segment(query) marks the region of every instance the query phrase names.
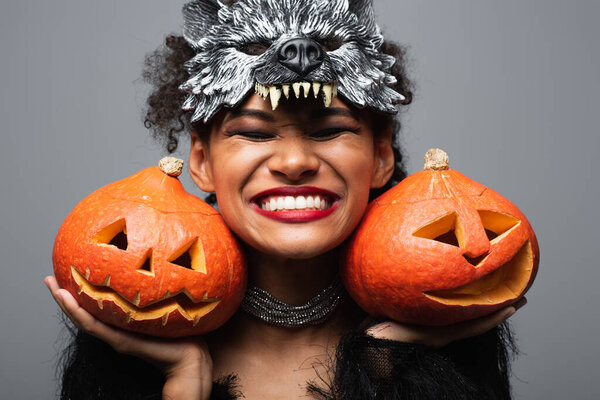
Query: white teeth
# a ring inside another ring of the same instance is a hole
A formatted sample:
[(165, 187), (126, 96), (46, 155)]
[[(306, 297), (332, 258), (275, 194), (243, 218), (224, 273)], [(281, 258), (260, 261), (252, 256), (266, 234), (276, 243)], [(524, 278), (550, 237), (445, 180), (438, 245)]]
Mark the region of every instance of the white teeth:
[(298, 209), (305, 209), (307, 205), (306, 206), (306, 201), (305, 197), (301, 196), (298, 196), (296, 199), (295, 204), (295, 208)]
[(337, 85), (334, 83), (332, 86), (332, 97), (336, 97), (337, 95)]
[(274, 86), (270, 86), (269, 93), (271, 101), (272, 106), (272, 110), (274, 110), (277, 108), (279, 100), (281, 97), (281, 90)]
[(290, 196), (286, 196), (285, 199), (284, 208), (291, 210), (296, 208), (295, 206), (295, 202), (294, 197)]
[(260, 205), (261, 209), (272, 212), (286, 210), (301, 210), (305, 209), (320, 210), (325, 210), (331, 206), (330, 202), (323, 198), (322, 200), (320, 196), (281, 196), (277, 197), (275, 196), (263, 200)]
[(300, 90), (301, 84), (300, 82), (296, 82), (292, 84), (293, 90), (296, 97), (297, 98), (301, 97), (300, 96)]
[(283, 92), (287, 100), (289, 97), (290, 85), (288, 84), (283, 84), (282, 87)]
[(304, 91), (304, 97), (307, 98), (310, 90), (311, 84), (308, 82), (302, 82), (301, 84)]
[(329, 107), (331, 105), (332, 97), (332, 86), (329, 84), (324, 84), (322, 88), (323, 96), (324, 103), (325, 107)]

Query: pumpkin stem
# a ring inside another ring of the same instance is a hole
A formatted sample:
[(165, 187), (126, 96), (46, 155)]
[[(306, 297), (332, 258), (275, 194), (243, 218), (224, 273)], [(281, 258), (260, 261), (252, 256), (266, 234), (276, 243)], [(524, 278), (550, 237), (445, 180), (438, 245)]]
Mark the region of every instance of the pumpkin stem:
[(424, 170), (429, 170), (433, 171), (447, 170), (449, 169), (449, 158), (446, 152), (440, 149), (434, 148), (428, 150), (425, 156)]
[(173, 157), (165, 157), (160, 160), (159, 164), (159, 168), (167, 175), (177, 177), (182, 173), (184, 161), (181, 159)]

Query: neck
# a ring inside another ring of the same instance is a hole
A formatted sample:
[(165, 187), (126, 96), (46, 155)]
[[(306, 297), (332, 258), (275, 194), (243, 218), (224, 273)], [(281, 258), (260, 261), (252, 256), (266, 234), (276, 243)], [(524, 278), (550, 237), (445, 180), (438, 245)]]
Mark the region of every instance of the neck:
[[(296, 305), (304, 304), (332, 283), (339, 270), (339, 258), (336, 250), (311, 259), (296, 260), (279, 258), (259, 253), (252, 249), (247, 249), (249, 272), (249, 284), (264, 289), (276, 298), (289, 304)], [(321, 342), (336, 343), (343, 332), (357, 325), (364, 316), (347, 294), (343, 293), (340, 304), (330, 317), (322, 324), (293, 328), (288, 328), (269, 324), (240, 310), (236, 314), (227, 324), (226, 332), (244, 332), (244, 335), (235, 335), (227, 340), (237, 342), (240, 346), (249, 345), (262, 349), (278, 349), (282, 351), (289, 343), (317, 343)], [(220, 334), (220, 340), (224, 337)]]
[(332, 251), (310, 259), (288, 259), (264, 254), (249, 248), (248, 254), (249, 284), (267, 291), (276, 298), (289, 304), (296, 305), (303, 304), (316, 295), (322, 290), (331, 284), (339, 270), (339, 257), (337, 251)]

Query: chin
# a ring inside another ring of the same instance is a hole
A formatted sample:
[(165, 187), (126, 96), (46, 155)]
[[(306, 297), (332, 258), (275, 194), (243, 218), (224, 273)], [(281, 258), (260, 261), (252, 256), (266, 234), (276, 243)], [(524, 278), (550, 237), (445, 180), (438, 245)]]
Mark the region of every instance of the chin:
[(265, 246), (258, 244), (250, 246), (260, 252), (265, 254), (288, 259), (309, 259), (317, 257), (330, 251), (338, 247), (341, 242), (331, 243), (326, 244), (322, 242), (318, 243), (313, 242), (311, 243), (307, 243), (303, 241), (296, 241), (293, 243), (284, 243), (280, 242), (279, 246), (275, 247), (271, 245), (265, 245)]

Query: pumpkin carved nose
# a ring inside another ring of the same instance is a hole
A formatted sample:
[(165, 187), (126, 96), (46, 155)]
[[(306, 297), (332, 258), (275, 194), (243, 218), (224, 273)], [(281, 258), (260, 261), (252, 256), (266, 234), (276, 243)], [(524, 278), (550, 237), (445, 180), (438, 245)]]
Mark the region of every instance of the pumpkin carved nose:
[(324, 59), (324, 52), (320, 45), (314, 40), (307, 38), (297, 38), (284, 42), (281, 46), (278, 53), (278, 57), (279, 63), (301, 76), (304, 76), (321, 65)]
[(489, 253), (490, 247), (490, 241), (478, 213), (461, 207), (456, 223), (456, 234), (460, 247), (464, 249), (464, 256), (471, 264), (476, 265)]

